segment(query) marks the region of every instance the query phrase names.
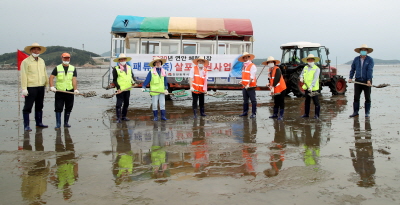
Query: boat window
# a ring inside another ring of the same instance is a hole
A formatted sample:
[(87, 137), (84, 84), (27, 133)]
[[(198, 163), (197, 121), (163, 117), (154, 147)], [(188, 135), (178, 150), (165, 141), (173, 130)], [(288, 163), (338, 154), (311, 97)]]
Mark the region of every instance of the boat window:
[(179, 44), (179, 43), (175, 42), (177, 43), (161, 42), (161, 54), (178, 54)]
[(144, 54), (160, 54), (159, 51), (160, 50), (159, 47), (159, 42), (151, 41), (142, 41), (142, 46), (141, 53)]
[(135, 54), (137, 54), (138, 42), (139, 41), (132, 39), (134, 38), (130, 38), (129, 41), (130, 48), (128, 48), (130, 49), (126, 48), (126, 53)]
[(184, 43), (183, 46), (183, 54), (196, 54), (197, 46), (197, 44), (195, 43)]
[(226, 44), (219, 44), (218, 49), (218, 53), (219, 55), (226, 54)]
[(209, 43), (199, 43), (199, 54), (213, 54), (213, 44)]
[(244, 52), (242, 51), (243, 45), (239, 44), (238, 44), (230, 44), (229, 47), (230, 54), (241, 54)]

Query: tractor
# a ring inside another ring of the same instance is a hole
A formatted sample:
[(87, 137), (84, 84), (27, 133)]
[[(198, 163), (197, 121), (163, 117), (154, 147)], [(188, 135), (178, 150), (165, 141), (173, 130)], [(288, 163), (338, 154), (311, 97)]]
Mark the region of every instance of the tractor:
[(300, 82), (299, 77), (303, 69), (306, 64), (301, 61), (301, 59), (306, 57), (310, 54), (320, 58), (320, 62), (315, 62), (317, 66), (321, 69), (320, 76), (320, 86), (319, 93), (322, 89), (322, 86), (329, 86), (332, 95), (344, 95), (347, 90), (347, 84), (345, 79), (342, 75), (337, 75), (337, 68), (330, 66), (330, 61), (328, 57), (329, 53), (329, 49), (324, 46), (322, 46), (318, 43), (304, 42), (292, 42), (281, 45), (282, 55), (280, 67), (287, 86), (287, 94), (292, 92), (294, 96), (299, 97), (305, 97), (305, 92), (302, 87), (303, 83)]

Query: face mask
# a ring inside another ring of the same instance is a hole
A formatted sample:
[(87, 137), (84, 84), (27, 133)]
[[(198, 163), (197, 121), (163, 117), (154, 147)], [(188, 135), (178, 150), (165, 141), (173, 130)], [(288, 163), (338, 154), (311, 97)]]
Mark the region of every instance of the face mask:
[(248, 60), (244, 63), (250, 63), (250, 60)]
[(198, 64), (199, 69), (200, 68), (203, 68), (205, 66), (202, 64)]
[(268, 63), (267, 66), (271, 68), (275, 66), (274, 63)]
[(41, 54), (38, 54), (32, 53), (32, 56), (36, 58), (37, 57)]
[(126, 66), (126, 62), (119, 62), (120, 64), (124, 66), (125, 64)]
[(70, 62), (68, 61), (63, 61), (63, 64), (68, 65), (69, 65)]
[(360, 51), (360, 55), (365, 56), (367, 55), (367, 51)]
[(308, 62), (308, 64), (311, 68), (312, 67), (314, 66), (314, 62)]

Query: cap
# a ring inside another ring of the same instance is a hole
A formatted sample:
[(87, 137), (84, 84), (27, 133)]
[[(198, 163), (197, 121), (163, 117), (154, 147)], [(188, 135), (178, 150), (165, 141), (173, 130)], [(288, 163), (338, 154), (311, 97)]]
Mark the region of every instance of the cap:
[(60, 56), (63, 57), (70, 57), (70, 54), (68, 53), (64, 53)]

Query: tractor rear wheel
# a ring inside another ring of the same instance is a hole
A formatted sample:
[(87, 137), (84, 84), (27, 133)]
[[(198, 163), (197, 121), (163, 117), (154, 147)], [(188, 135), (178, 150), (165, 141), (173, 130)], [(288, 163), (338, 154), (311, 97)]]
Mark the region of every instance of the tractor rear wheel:
[(343, 77), (344, 76), (334, 76), (331, 80), (330, 84), (329, 82), (329, 87), (331, 91), (332, 95), (344, 95), (347, 90), (347, 83)]
[(305, 96), (305, 92), (303, 88), (302, 87), (303, 83), (300, 82), (299, 77), (301, 73), (301, 70), (299, 70), (295, 72), (291, 75), (288, 85), (289, 84), (288, 88), (286, 89), (290, 89), (296, 97), (303, 97)]

